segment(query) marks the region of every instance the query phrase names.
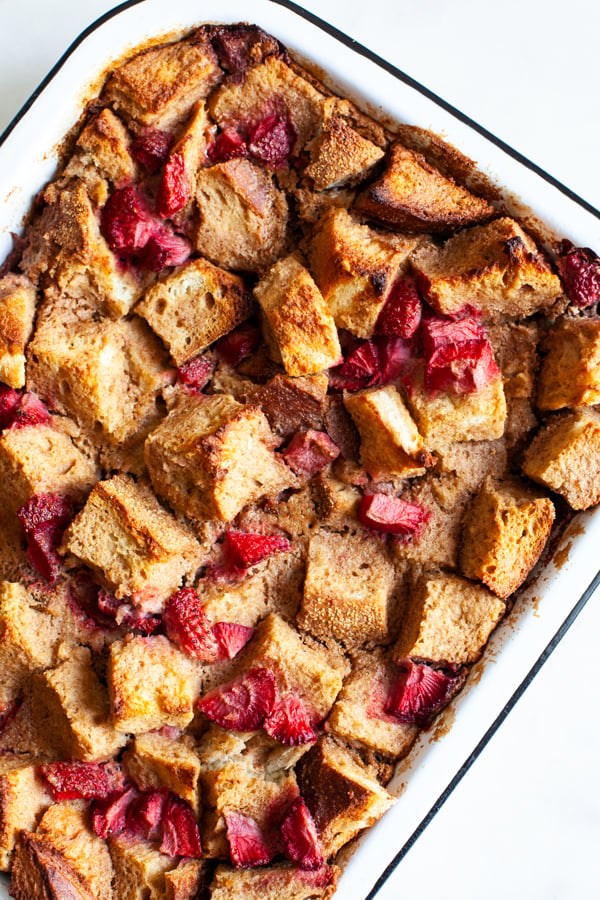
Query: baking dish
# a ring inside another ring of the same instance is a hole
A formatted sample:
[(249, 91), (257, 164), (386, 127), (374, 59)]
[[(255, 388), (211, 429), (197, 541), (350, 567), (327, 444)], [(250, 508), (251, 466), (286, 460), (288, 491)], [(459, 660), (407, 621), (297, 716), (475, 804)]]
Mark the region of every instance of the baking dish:
[[(407, 788), (395, 810), (369, 835), (350, 864), (351, 873), (343, 878), (338, 897), (366, 897), (377, 874), (405, 843), (435, 801), (451, 785), (462, 764), (515, 691), (536, 660), (596, 572), (592, 554), (585, 554), (592, 515), (585, 517), (587, 532), (576, 540), (570, 561), (554, 580), (548, 578), (543, 587), (544, 599), (537, 618), (525, 602), (492, 642), (502, 666), (484, 667), (480, 687), (462, 697), (457, 705), (457, 726), (439, 743), (422, 747)], [(251, 17), (290, 46), (327, 70), (340, 90), (375, 106), (380, 106), (391, 116), (443, 132), (466, 153), (486, 164), (484, 168), (508, 185), (551, 226), (560, 224), (560, 232), (578, 243), (597, 245), (598, 222), (592, 214), (544, 181), (496, 144), (487, 142), (478, 131), (395, 74), (314, 24), (302, 13), (277, 3), (254, 3)], [(205, 5), (201, 11), (191, 3), (173, 3), (166, 14), (163, 5), (147, 0), (141, 4), (129, 4), (86, 38), (84, 46), (72, 53), (35, 103), (30, 115), (19, 122), (1, 150), (8, 183), (0, 188), (0, 194), (6, 197), (6, 230), (15, 229), (33, 193), (47, 180), (53, 168), (53, 155), (45, 155), (77, 117), (84, 88), (109, 61), (148, 36), (193, 24), (200, 18), (234, 21), (249, 16), (247, 5), (236, 3)], [(9, 247), (5, 231), (1, 250), (0, 255)], [(538, 595), (542, 589), (537, 584), (530, 593)], [(408, 780), (403, 771), (398, 780)]]

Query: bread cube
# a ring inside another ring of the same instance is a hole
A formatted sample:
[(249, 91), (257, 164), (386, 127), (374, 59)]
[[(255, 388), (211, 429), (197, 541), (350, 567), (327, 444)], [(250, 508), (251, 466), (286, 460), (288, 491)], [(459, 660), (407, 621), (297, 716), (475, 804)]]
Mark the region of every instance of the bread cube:
[(425, 446), (424, 442), (399, 393), (392, 385), (344, 394), (344, 404), (357, 426), (361, 441), (360, 458), (362, 464), (372, 478), (376, 481), (392, 477), (406, 478), (423, 475), (433, 463), (433, 459)]
[(141, 789), (166, 787), (187, 802), (198, 816), (200, 810), (199, 783), (200, 766), (199, 757), (189, 744), (180, 739), (174, 739), (156, 732), (151, 732), (144, 734), (138, 734), (125, 756), (127, 771)]
[(90, 824), (87, 806), (84, 802), (71, 801), (55, 804), (49, 808), (42, 818), (36, 832), (24, 830), (18, 839), (13, 866), (10, 893), (17, 900), (53, 900), (59, 898), (78, 900), (112, 900), (113, 895), (112, 888), (113, 869), (108, 848), (105, 842), (94, 834)]
[(409, 656), (437, 662), (460, 665), (474, 662), (478, 659), (491, 633), (506, 611), (506, 605), (487, 589), (456, 575), (433, 572), (422, 576), (411, 593), (409, 605), (399, 638), (393, 650), (394, 659), (399, 660)]
[(165, 873), (165, 900), (194, 900), (201, 896), (201, 892), (208, 886), (208, 864), (206, 860), (183, 858), (176, 867)]
[(114, 880), (113, 884), (114, 896), (122, 900), (158, 900), (165, 896), (165, 874), (175, 866), (174, 858), (162, 853), (153, 845), (145, 841), (139, 840), (127, 834), (109, 837), (108, 844), (114, 872)]
[(91, 199), (96, 207), (103, 206), (108, 198), (111, 183), (116, 190), (138, 180), (138, 167), (131, 151), (132, 139), (126, 127), (110, 108), (104, 108), (90, 118), (76, 141), (73, 155), (65, 168), (64, 177), (79, 177), (84, 181)]
[(600, 318), (575, 318), (563, 317), (556, 322), (544, 339), (542, 347), (543, 357), (537, 383), (537, 407), (543, 411), (556, 410), (566, 407), (589, 406), (600, 403)]
[(394, 585), (394, 570), (379, 539), (366, 534), (343, 534), (320, 532), (312, 537), (309, 544), (303, 601), (298, 620), (299, 626), (325, 642), (333, 638), (350, 647), (356, 647), (368, 642), (384, 642), (388, 636), (390, 607)]
[(105, 95), (115, 108), (139, 123), (161, 129), (173, 128), (187, 117), (196, 103), (207, 95), (223, 76), (216, 54), (208, 40), (196, 40), (190, 39), (151, 47), (135, 55), (112, 71), (105, 90)]
[(492, 324), (485, 330), (492, 348), (495, 360), (501, 370), (504, 383), (504, 393), (507, 400), (526, 399), (531, 398), (534, 393), (539, 362), (537, 350), (540, 330), (539, 324), (534, 320), (523, 322), (511, 322)]
[(118, 475), (96, 484), (83, 510), (77, 515), (63, 537), (62, 552), (71, 554), (96, 571), (118, 599), (128, 598), (147, 611), (160, 611), (164, 602), (181, 584), (183, 577), (194, 573), (201, 561), (201, 547), (186, 527), (175, 520), (172, 515), (162, 508), (149, 488), (127, 476)]
[(582, 410), (566, 414), (542, 427), (526, 451), (523, 464), (524, 474), (565, 498), (572, 508), (578, 510), (588, 509), (600, 502), (600, 419), (594, 413)]
[(184, 264), (150, 287), (136, 308), (136, 313), (144, 318), (164, 342), (178, 366), (198, 355), (211, 344), (250, 316), (253, 306), (251, 296), (241, 278), (218, 267), (203, 259), (194, 259)]
[(247, 504), (263, 496), (271, 496), (296, 483), (293, 474), (273, 452), (276, 441), (262, 412), (258, 407), (240, 404), (229, 395), (213, 395), (187, 402), (171, 412), (159, 427), (150, 434), (145, 444), (145, 457), (154, 489), (178, 511), (197, 519), (214, 518), (229, 521)]
[(28, 352), (28, 387), (34, 390), (57, 411), (72, 418), (95, 439), (114, 445), (123, 443), (146, 426), (147, 421), (157, 417), (156, 401), (161, 391), (173, 378), (173, 373), (168, 367), (168, 357), (158, 340), (141, 319), (130, 319), (71, 322), (60, 322), (53, 316), (39, 324)]
[(451, 231), (488, 220), (496, 213), (486, 200), (476, 196), (446, 177), (420, 154), (396, 142), (391, 148), (387, 165), (381, 177), (372, 184), (357, 200), (356, 207), (360, 214), (402, 231), (434, 233)]
[(335, 854), (361, 831), (375, 823), (396, 801), (363, 766), (359, 764), (349, 750), (337, 743), (330, 737), (323, 737), (300, 761), (297, 768), (300, 791), (313, 817), (326, 859)]
[(338, 328), (343, 328), (362, 338), (368, 338), (372, 336), (378, 316), (388, 299), (394, 282), (406, 273), (409, 257), (416, 245), (415, 239), (378, 232), (361, 223), (343, 208), (331, 208), (320, 220), (315, 229), (310, 248), (310, 266), (312, 274), (332, 314)]
[(300, 429), (322, 430), (324, 425), (324, 409), (328, 385), (328, 377), (324, 374), (293, 378), (278, 373), (255, 393), (253, 399), (262, 409), (274, 433), (283, 438), (291, 437)]
[(225, 865), (218, 865), (211, 886), (211, 900), (322, 900), (330, 899), (335, 892), (339, 869), (334, 866), (323, 867), (315, 871), (303, 870), (291, 863), (281, 863), (265, 867), (250, 869), (235, 869)]
[(36, 292), (33, 285), (26, 276), (9, 273), (0, 279), (0, 381), (15, 389), (22, 388), (25, 384), (25, 348), (33, 330), (36, 302)]
[(358, 506), (362, 495), (359, 489), (338, 479), (322, 471), (310, 483), (311, 496), (319, 519), (339, 532), (346, 526), (355, 528), (356, 524)]
[(341, 362), (342, 355), (334, 320), (317, 286), (297, 255), (293, 254), (279, 261), (263, 277), (254, 289), (254, 295), (259, 303), (268, 327), (267, 334), (273, 336), (276, 352), (280, 355), (287, 373), (292, 376), (303, 376), (317, 374)]
[(416, 253), (412, 263), (419, 277), (420, 285), (431, 305), (441, 314), (454, 315), (469, 305), (491, 320), (507, 316), (522, 318), (553, 308), (563, 295), (559, 278), (552, 270), (548, 260), (529, 235), (513, 219), (501, 218), (490, 223), (463, 230), (440, 247), (430, 243)]
[(18, 835), (23, 829), (34, 831), (41, 814), (52, 804), (52, 799), (38, 771), (37, 765), (22, 765), (0, 776), (0, 871), (9, 871), (12, 855)]
[(168, 217), (177, 223), (182, 223), (193, 214), (193, 197), (199, 168), (208, 162), (207, 151), (214, 139), (216, 128), (208, 116), (205, 104), (202, 100), (196, 106), (190, 118), (179, 135), (169, 154), (169, 159), (178, 158), (178, 165), (181, 170), (182, 186), (188, 196), (183, 206), (173, 213), (170, 208), (171, 204), (171, 194), (170, 190), (161, 196), (163, 188), (159, 186), (159, 195), (157, 199), (157, 207), (160, 214), (171, 213)]
[(269, 601), (264, 570), (262, 566), (260, 570), (236, 583), (230, 584), (207, 584), (202, 593), (202, 600), (206, 615), (214, 622), (233, 622), (253, 628), (267, 614)]
[(196, 184), (195, 197), (199, 215), (194, 239), (196, 250), (214, 263), (230, 269), (253, 272), (261, 271), (274, 263), (280, 254), (286, 236), (288, 209), (285, 194), (276, 187), (270, 174), (264, 169), (246, 159), (235, 159), (199, 170)]
[(319, 191), (357, 183), (365, 178), (371, 170), (384, 157), (384, 151), (371, 141), (362, 136), (340, 115), (330, 115), (323, 124), (322, 129), (315, 139), (311, 148), (311, 161), (303, 173), (312, 179), (315, 189)]
[(193, 719), (193, 706), (199, 695), (199, 668), (195, 661), (179, 650), (163, 635), (146, 637), (135, 636), (112, 644), (107, 674), (114, 727), (120, 733), (140, 734), (167, 726), (186, 728)]

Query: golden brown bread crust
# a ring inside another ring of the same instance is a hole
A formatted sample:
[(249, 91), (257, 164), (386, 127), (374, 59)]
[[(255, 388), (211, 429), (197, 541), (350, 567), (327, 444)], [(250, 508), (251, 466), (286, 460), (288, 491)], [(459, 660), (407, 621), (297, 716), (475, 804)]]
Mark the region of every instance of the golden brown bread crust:
[(555, 323), (545, 337), (541, 345), (542, 361), (537, 383), (537, 406), (540, 410), (549, 411), (570, 407), (591, 406), (600, 403), (600, 318), (575, 318), (564, 316)]
[(0, 279), (0, 380), (13, 388), (22, 388), (25, 383), (25, 348), (32, 332), (36, 305), (36, 294), (34, 286), (26, 276), (9, 273)]
[(375, 144), (363, 137), (347, 123), (345, 119), (338, 115), (332, 115), (326, 119), (320, 132), (311, 146), (311, 161), (304, 171), (305, 175), (312, 179), (315, 190), (320, 191), (358, 183), (366, 178), (372, 169), (384, 156), (383, 150)]
[(304, 871), (290, 864), (282, 863), (256, 869), (237, 870), (225, 865), (218, 865), (211, 886), (211, 900), (268, 900), (326, 900), (334, 895), (340, 869), (335, 866), (330, 866), (316, 872)]

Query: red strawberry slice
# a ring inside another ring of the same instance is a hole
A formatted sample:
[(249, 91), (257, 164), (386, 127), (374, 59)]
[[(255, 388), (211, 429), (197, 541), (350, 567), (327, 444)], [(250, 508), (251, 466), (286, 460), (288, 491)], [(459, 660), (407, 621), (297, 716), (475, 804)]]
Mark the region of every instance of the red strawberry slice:
[(228, 566), (233, 569), (244, 570), (259, 563), (271, 556), (276, 554), (291, 551), (291, 545), (288, 539), (282, 536), (268, 535), (237, 531), (228, 531), (225, 537), (223, 547)]
[(131, 147), (131, 154), (138, 163), (150, 174), (156, 173), (165, 161), (173, 141), (173, 136), (168, 132), (156, 129), (147, 128), (136, 138)]
[(158, 840), (162, 835), (162, 826), (167, 800), (169, 793), (165, 788), (161, 790), (148, 790), (133, 799), (127, 810), (126, 819), (127, 830), (132, 834), (147, 840)]
[(13, 423), (21, 398), (21, 394), (4, 384), (0, 384), (0, 430), (6, 429)]
[(156, 206), (159, 216), (164, 219), (169, 218), (184, 208), (190, 199), (191, 193), (190, 179), (185, 167), (185, 160), (181, 153), (174, 152), (168, 158), (162, 178), (157, 191)]
[(127, 811), (133, 800), (139, 795), (135, 787), (131, 786), (123, 791), (112, 795), (105, 799), (92, 801), (92, 821), (94, 833), (105, 840), (110, 835), (119, 834), (125, 830)]
[(397, 379), (405, 373), (412, 356), (410, 347), (402, 338), (394, 337), (389, 338), (383, 337), (375, 337), (373, 341), (379, 361), (379, 377), (376, 384), (386, 384)]
[(45, 425), (50, 422), (50, 416), (47, 408), (37, 395), (31, 392), (26, 392), (21, 397), (14, 414), (13, 420), (10, 425), (11, 430), (12, 429), (28, 426)]
[(481, 340), (485, 340), (486, 335), (482, 326), (472, 318), (465, 318), (454, 320), (435, 316), (431, 316), (423, 321), (421, 331), (421, 339), (426, 358), (430, 357), (436, 351), (449, 346), (462, 346), (466, 352), (476, 347)]
[(254, 352), (257, 348), (261, 339), (261, 330), (257, 323), (251, 320), (238, 326), (218, 341), (214, 346), (217, 352), (226, 362), (235, 367)]
[(561, 241), (556, 262), (565, 292), (573, 305), (580, 308), (600, 303), (600, 259), (596, 253), (589, 248), (577, 248), (567, 241)]
[(40, 766), (40, 770), (49, 786), (51, 795), (55, 802), (76, 799), (104, 799), (124, 788), (124, 775), (120, 766), (115, 762), (101, 763), (76, 761), (51, 763)]
[(282, 453), (286, 463), (297, 475), (310, 478), (318, 473), (339, 456), (340, 450), (325, 432), (309, 429), (295, 435)]
[(135, 187), (130, 186), (115, 191), (109, 198), (101, 213), (101, 231), (109, 246), (118, 256), (125, 259), (144, 247), (152, 235), (156, 227), (155, 221), (150, 209), (148, 198)]
[(407, 659), (398, 663), (400, 670), (385, 709), (388, 714), (392, 715), (404, 724), (427, 725), (442, 707), (451, 699), (462, 679), (461, 675), (449, 675), (426, 664), (418, 664)]
[(165, 226), (155, 230), (144, 246), (132, 256), (132, 260), (137, 266), (150, 271), (158, 272), (167, 267), (172, 267), (180, 265), (187, 261), (191, 253), (191, 245), (187, 238), (169, 231)]
[(185, 386), (190, 393), (195, 395), (200, 394), (210, 379), (214, 371), (215, 365), (214, 361), (208, 357), (203, 355), (199, 355), (184, 363), (177, 369), (178, 381)]
[(202, 854), (201, 840), (197, 824), (190, 806), (183, 800), (174, 794), (169, 792), (163, 813), (162, 826), (162, 837), (159, 849), (163, 853), (173, 857), (201, 858)]
[(316, 734), (313, 729), (307, 709), (302, 700), (297, 696), (290, 694), (278, 699), (264, 724), (264, 728), (268, 735), (287, 746), (297, 746), (316, 741)]
[(237, 158), (246, 158), (249, 154), (248, 148), (244, 139), (233, 127), (226, 127), (216, 138), (207, 151), (207, 155), (210, 161), (215, 164), (225, 162)]
[(411, 357), (410, 347), (400, 338), (380, 336), (353, 347), (341, 366), (331, 369), (329, 373), (329, 386), (335, 390), (355, 391), (368, 387), (387, 383), (400, 377), (404, 372)]
[(432, 317), (423, 322), (421, 330), (422, 343), (426, 361), (424, 384), (428, 389), (450, 391), (459, 395), (479, 390), (501, 373), (494, 359), (492, 350), (483, 328), (471, 318), (453, 321), (436, 317)]
[(370, 494), (362, 497), (359, 506), (358, 515), (362, 524), (375, 530), (393, 534), (417, 536), (429, 517), (429, 512), (419, 505), (409, 503), (400, 498), (378, 494)]
[(214, 662), (221, 657), (222, 650), (204, 610), (200, 597), (193, 588), (183, 588), (170, 597), (166, 605), (163, 615), (163, 620), (168, 637), (191, 656), (204, 662)]
[(42, 494), (32, 496), (23, 506), (18, 509), (17, 514), (27, 540), (27, 556), (32, 566), (45, 578), (53, 584), (57, 579), (62, 567), (61, 559), (57, 552), (64, 532), (72, 520), (72, 506), (68, 500), (57, 495)]
[(320, 869), (324, 861), (319, 839), (314, 821), (302, 797), (298, 797), (292, 804), (281, 824), (281, 831), (286, 853), (290, 860), (303, 869), (312, 870)]
[(225, 813), (225, 817), (228, 841), (230, 846), (232, 864), (237, 868), (247, 868), (268, 864), (275, 857), (275, 851), (269, 844), (259, 825), (252, 817), (235, 812), (231, 811)]
[(251, 154), (259, 161), (272, 168), (281, 168), (288, 165), (292, 155), (297, 135), (292, 123), (282, 116), (273, 114), (265, 117), (250, 129), (248, 148)]
[(250, 670), (231, 683), (213, 690), (200, 701), (199, 708), (208, 718), (223, 728), (238, 731), (250, 731), (259, 729), (272, 711), (276, 699), (277, 689), (274, 675), (265, 668), (257, 667)]
[(213, 627), (213, 633), (222, 651), (220, 658), (225, 659), (232, 659), (239, 653), (252, 637), (254, 633), (254, 628), (235, 623), (223, 622), (218, 622)]
[(397, 281), (393, 286), (389, 296), (379, 315), (375, 328), (375, 334), (390, 337), (398, 337), (407, 340), (415, 335), (421, 322), (422, 310), (422, 303), (414, 281), (408, 277)]

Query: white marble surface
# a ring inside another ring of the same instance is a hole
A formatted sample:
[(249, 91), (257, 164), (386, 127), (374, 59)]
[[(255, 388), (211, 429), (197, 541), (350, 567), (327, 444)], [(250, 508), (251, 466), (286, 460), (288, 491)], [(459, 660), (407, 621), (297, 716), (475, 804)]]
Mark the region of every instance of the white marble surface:
[[(597, 771), (600, 730), (597, 648), (600, 629), (600, 597), (594, 598), (454, 792), (378, 895), (381, 900), (505, 900), (586, 900), (600, 895), (600, 779)], [(600, 8), (593, 0), (571, 0), (570, 4), (525, 0), (483, 3), (478, 0), (343, 0), (307, 0), (301, 4), (407, 72), (536, 162), (595, 206), (600, 208), (600, 168), (597, 161), (600, 132), (600, 56), (597, 49)], [(78, 33), (115, 4), (106, 0), (0, 0), (0, 132)], [(248, 0), (247, 17), (252, 18), (252, 0)], [(202, 19), (202, 1), (198, 1), (198, 19)]]

